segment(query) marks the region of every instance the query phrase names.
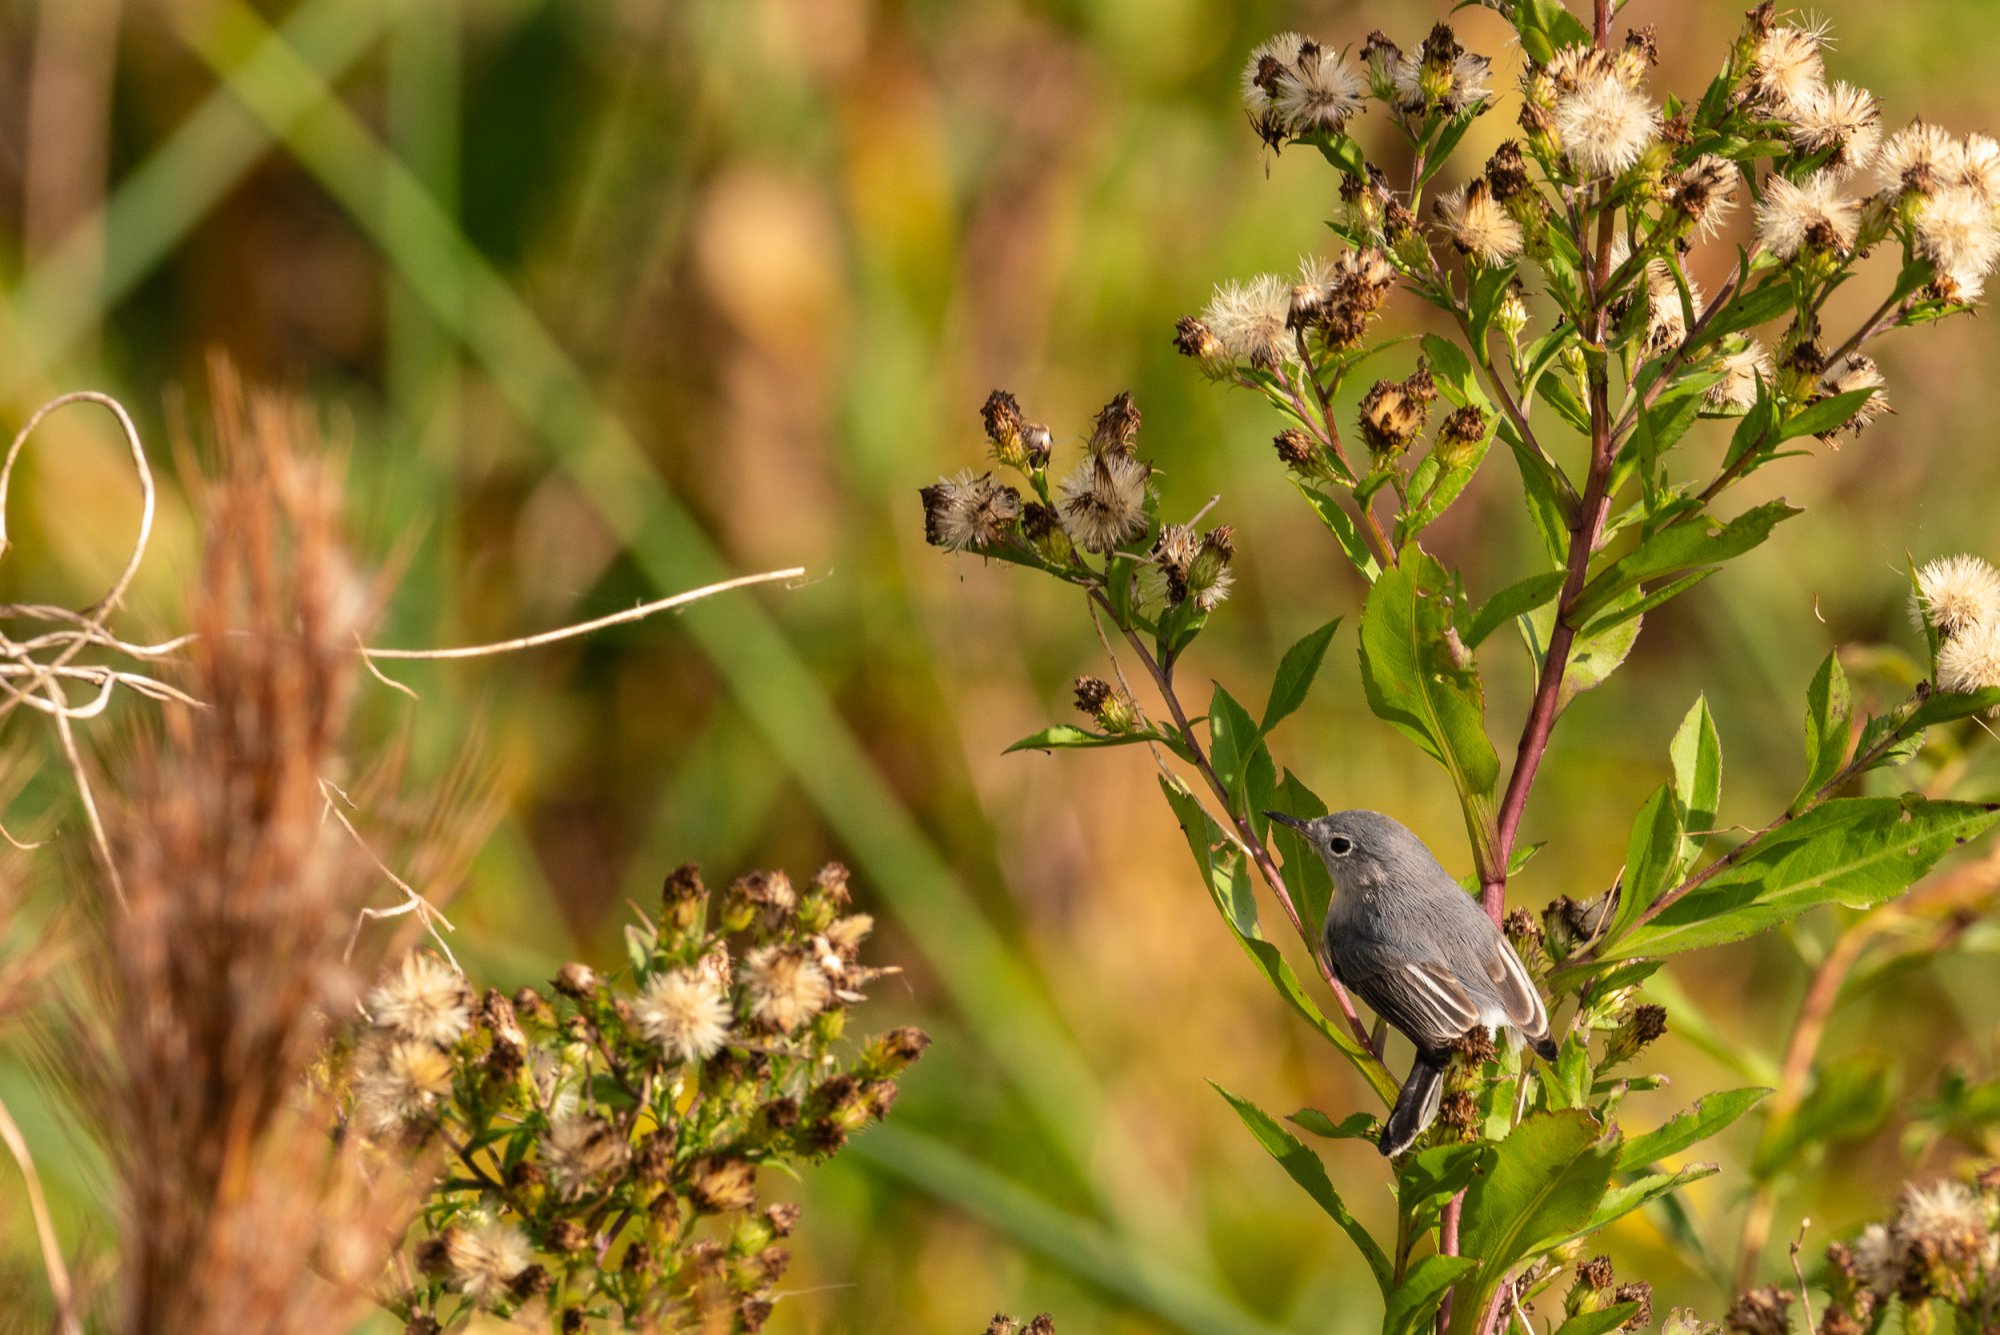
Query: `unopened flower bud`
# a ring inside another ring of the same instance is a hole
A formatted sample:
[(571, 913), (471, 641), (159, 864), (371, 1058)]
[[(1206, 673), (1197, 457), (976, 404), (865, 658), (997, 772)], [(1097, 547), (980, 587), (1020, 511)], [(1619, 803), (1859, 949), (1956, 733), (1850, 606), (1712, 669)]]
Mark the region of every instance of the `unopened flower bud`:
[(1206, 374), (1215, 377), (1226, 376), (1233, 368), (1233, 362), (1225, 346), (1205, 323), (1195, 317), (1183, 317), (1177, 322), (1174, 345), (1181, 354), (1198, 360)]
[(1327, 456), (1316, 440), (1299, 428), (1287, 428), (1274, 438), (1274, 446), (1285, 467), (1301, 476), (1310, 478), (1325, 476), (1328, 471)]
[(1133, 713), (1129, 706), (1108, 683), (1094, 676), (1083, 676), (1076, 679), (1074, 690), (1076, 707), (1082, 712), (1096, 721), (1101, 730), (1108, 734), (1117, 735), (1130, 731), (1135, 721)]
[(1528, 319), (1528, 312), (1519, 280), (1511, 280), (1495, 309), (1493, 323), (1508, 339), (1510, 343), (1517, 343)]
[(1470, 463), (1486, 437), (1488, 421), (1485, 413), (1475, 405), (1469, 404), (1450, 413), (1441, 425), (1433, 450), (1441, 467), (1453, 471)]
[(1141, 414), (1129, 392), (1121, 392), (1102, 408), (1094, 420), (1093, 431), (1088, 447), (1092, 456), (1110, 451), (1129, 456), (1133, 451), (1133, 443), (1141, 422)]
[(1024, 424), (1017, 401), (1011, 393), (996, 388), (989, 396), (981, 410), (982, 421), (997, 461), (1012, 467), (1021, 468), (1026, 467), (1027, 455), (1023, 438)]
[(1436, 396), (1428, 371), (1421, 369), (1403, 382), (1378, 380), (1362, 399), (1359, 410), (1359, 424), (1364, 439), (1377, 456), (1401, 453), (1423, 429), (1430, 401)]
[(564, 964), (554, 980), (554, 987), (559, 993), (579, 1001), (589, 1000), (596, 992), (599, 984), (598, 976), (586, 965), (576, 962)]

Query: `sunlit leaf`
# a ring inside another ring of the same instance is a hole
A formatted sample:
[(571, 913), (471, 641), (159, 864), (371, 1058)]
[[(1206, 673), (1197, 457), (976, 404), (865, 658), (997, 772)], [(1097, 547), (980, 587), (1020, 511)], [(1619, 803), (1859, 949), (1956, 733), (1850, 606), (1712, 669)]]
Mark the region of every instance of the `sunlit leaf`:
[(1351, 1239), (1367, 1263), (1386, 1300), (1394, 1286), (1390, 1262), (1367, 1229), (1353, 1216), (1334, 1188), (1319, 1157), (1255, 1105), (1212, 1083), (1263, 1147)]

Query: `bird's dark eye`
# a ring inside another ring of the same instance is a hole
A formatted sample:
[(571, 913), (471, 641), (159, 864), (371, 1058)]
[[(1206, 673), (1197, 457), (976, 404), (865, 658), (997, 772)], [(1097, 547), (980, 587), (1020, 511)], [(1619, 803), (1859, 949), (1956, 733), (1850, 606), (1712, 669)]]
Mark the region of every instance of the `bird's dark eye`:
[(1352, 841), (1348, 837), (1335, 835), (1328, 842), (1328, 848), (1335, 856), (1344, 856), (1351, 852), (1353, 847)]

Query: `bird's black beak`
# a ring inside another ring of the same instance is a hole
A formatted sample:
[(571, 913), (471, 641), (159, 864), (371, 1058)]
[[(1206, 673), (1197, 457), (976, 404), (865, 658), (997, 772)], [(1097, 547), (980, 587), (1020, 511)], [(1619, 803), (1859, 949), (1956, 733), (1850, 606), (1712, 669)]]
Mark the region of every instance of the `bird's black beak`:
[(1267, 810), (1263, 814), (1270, 819), (1297, 830), (1302, 831), (1306, 829), (1308, 822), (1294, 817), (1285, 813)]

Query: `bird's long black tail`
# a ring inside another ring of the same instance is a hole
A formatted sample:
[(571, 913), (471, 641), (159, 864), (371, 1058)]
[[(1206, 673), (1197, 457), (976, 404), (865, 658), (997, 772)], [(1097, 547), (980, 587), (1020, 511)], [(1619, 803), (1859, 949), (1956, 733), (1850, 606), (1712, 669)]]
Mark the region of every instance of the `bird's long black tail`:
[(1420, 1050), (1387, 1121), (1378, 1144), (1383, 1156), (1394, 1156), (1406, 1150), (1437, 1116), (1441, 1101), (1444, 1077), (1450, 1058), (1449, 1052), (1429, 1053)]

